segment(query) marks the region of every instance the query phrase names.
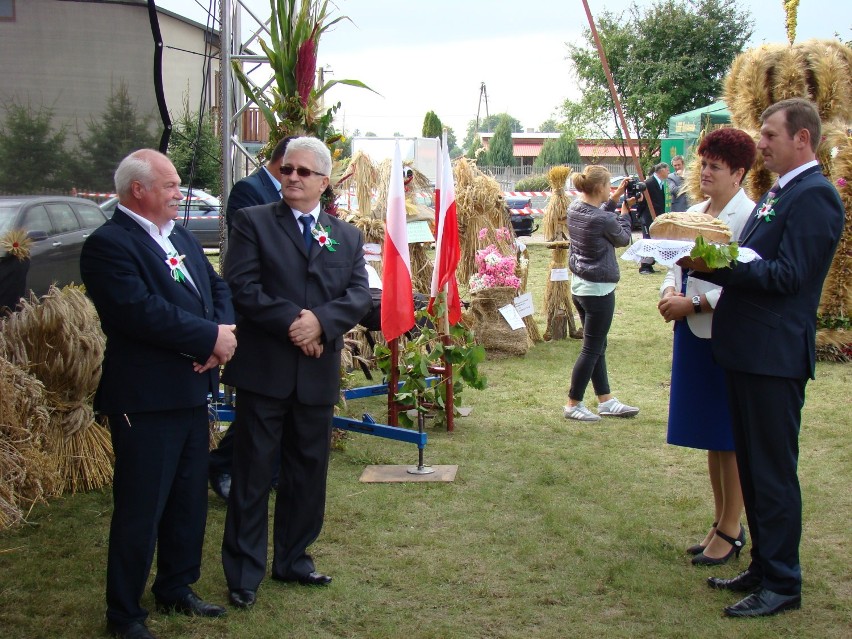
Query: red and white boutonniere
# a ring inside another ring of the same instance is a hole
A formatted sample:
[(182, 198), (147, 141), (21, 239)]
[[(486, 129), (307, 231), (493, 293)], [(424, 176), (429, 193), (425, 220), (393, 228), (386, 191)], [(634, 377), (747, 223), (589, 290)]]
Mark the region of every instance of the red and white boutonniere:
[(339, 242), (330, 237), (330, 227), (323, 227), (317, 223), (312, 229), (311, 233), (321, 247), (333, 252), (337, 250), (333, 247), (339, 243)]
[(185, 255), (170, 254), (165, 261), (170, 268), (171, 276), (176, 282), (182, 282), (187, 278), (180, 268), (181, 265), (185, 258)]
[(756, 217), (760, 218), (762, 217), (765, 222), (770, 222), (775, 215), (775, 211), (772, 208), (777, 201), (774, 192), (769, 192), (767, 199), (758, 211)]

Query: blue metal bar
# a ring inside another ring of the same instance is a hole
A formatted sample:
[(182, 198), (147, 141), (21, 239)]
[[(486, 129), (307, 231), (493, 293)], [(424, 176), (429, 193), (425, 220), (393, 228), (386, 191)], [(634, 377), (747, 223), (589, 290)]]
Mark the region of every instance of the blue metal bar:
[[(388, 388), (387, 384), (373, 385), (348, 389), (344, 389), (343, 393), (345, 400), (377, 396), (386, 395)], [(425, 379), (428, 388), (434, 386), (443, 379), (439, 376), (432, 376)], [(399, 382), (397, 390), (402, 387), (403, 382)]]
[(420, 433), (413, 430), (376, 423), (369, 415), (365, 414), (363, 421), (344, 417), (335, 416), (333, 419), (333, 426), (344, 430), (377, 436), (384, 438), (415, 444), (421, 449), (425, 447), (427, 442), (427, 433)]

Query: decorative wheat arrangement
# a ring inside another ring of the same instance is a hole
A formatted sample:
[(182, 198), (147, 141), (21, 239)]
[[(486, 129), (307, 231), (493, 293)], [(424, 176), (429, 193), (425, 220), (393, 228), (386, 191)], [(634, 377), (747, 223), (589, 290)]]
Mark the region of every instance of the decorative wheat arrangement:
[[(852, 332), (849, 328), (849, 314), (852, 306), (852, 194), (849, 187), (852, 180), (852, 57), (852, 49), (839, 41), (815, 39), (789, 45), (766, 45), (746, 51), (735, 59), (725, 80), (725, 99), (731, 112), (733, 125), (747, 130), (757, 139), (762, 111), (771, 104), (787, 98), (803, 96), (816, 104), (823, 122), (823, 137), (816, 153), (823, 170), (838, 190), (846, 210), (845, 228), (824, 286), (819, 311), (820, 317), (817, 334), (818, 354), (820, 358), (848, 361), (852, 356)], [(777, 177), (764, 166), (759, 153), (755, 163), (747, 178), (745, 187), (751, 198), (757, 201), (769, 189)], [(788, 36), (792, 44), (795, 36), (797, 0), (786, 0)], [(691, 182), (691, 195), (696, 186)]]
[(41, 300), (34, 297), (22, 303), (20, 311), (7, 317), (0, 327), (3, 337), (3, 356), (40, 381), (44, 386), (45, 405), (51, 414), (45, 440), (45, 448), (59, 472), (58, 493), (73, 492), (101, 487), (111, 482), (113, 454), (108, 431), (95, 422), (91, 402), (99, 381), (105, 342), (94, 307), (79, 287), (68, 286), (60, 290), (53, 286)]

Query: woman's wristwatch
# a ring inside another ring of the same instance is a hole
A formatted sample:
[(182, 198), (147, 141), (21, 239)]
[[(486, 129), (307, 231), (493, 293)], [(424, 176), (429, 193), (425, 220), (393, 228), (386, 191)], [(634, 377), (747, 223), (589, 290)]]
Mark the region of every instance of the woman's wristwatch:
[(701, 300), (700, 295), (696, 295), (692, 297), (692, 303), (694, 308), (694, 312), (697, 314), (702, 312), (701, 305)]

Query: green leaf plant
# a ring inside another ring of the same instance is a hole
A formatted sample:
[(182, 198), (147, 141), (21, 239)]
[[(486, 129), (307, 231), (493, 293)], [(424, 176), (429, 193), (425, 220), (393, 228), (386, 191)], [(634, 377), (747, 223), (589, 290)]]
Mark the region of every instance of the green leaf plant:
[[(443, 366), (443, 357), (452, 366), (454, 407), (460, 405), (462, 393), (466, 386), (478, 390), (485, 389), (488, 380), (479, 369), (479, 364), (485, 360), (486, 354), (484, 347), (475, 344), (473, 332), (461, 323), (449, 328), (449, 338), (445, 339), (435, 328), (444, 314), (445, 304), (442, 292), (433, 306), (433, 314), (425, 309), (415, 312), (416, 324), (409, 337), (400, 340), (397, 370), (402, 385), (396, 393), (395, 400), (402, 405), (408, 406), (425, 415), (434, 410), (436, 428), (446, 424), (447, 383), (436, 370)], [(378, 367), (386, 377), (390, 376), (391, 367), (390, 348), (385, 345), (376, 345), (374, 351)], [(411, 428), (416, 426), (416, 420), (411, 418), (406, 411), (400, 411), (399, 416), (400, 425)], [(438, 382), (430, 386), (428, 377), (439, 376)]]
[(709, 268), (716, 269), (729, 267), (738, 258), (738, 245), (735, 241), (728, 244), (717, 244), (709, 243), (700, 235), (695, 239), (695, 244), (689, 256), (696, 259), (701, 258)]
[(328, 0), (270, 0), (271, 16), (269, 27), (270, 44), (259, 38), (259, 44), (269, 61), (274, 77), (274, 83), (267, 88), (256, 86), (243, 71), (240, 61), (232, 61), (235, 75), (247, 95), (258, 107), (270, 127), (270, 138), (259, 154), (266, 158), (279, 140), (287, 135), (312, 135), (331, 145), (342, 137), (334, 132), (332, 125), (334, 115), (340, 107), (340, 101), (323, 111), (322, 99), (329, 89), (339, 84), (363, 88), (375, 92), (361, 81), (348, 79), (330, 81), (316, 87), (317, 54), (321, 35), (332, 26), (349, 18), (343, 15), (329, 20)]

